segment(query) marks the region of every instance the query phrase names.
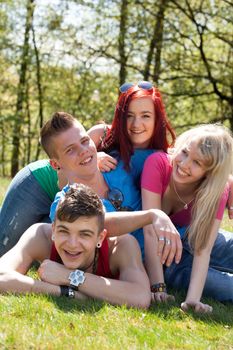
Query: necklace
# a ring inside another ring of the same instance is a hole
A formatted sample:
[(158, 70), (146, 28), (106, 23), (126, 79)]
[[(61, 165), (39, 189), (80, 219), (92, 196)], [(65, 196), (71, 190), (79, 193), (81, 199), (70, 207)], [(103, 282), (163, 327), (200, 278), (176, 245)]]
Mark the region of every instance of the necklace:
[(184, 205), (184, 209), (187, 210), (189, 205), (194, 199), (194, 198), (187, 203), (181, 198), (177, 191), (174, 180), (172, 181), (174, 190), (178, 198)]
[(92, 274), (95, 274), (97, 269), (97, 266), (98, 254), (99, 256), (98, 252), (98, 248), (96, 248), (95, 251), (94, 259), (93, 260), (85, 269), (85, 270), (82, 271), (86, 272), (92, 265)]
[(92, 273), (95, 274), (96, 274), (97, 267), (97, 263), (99, 255), (99, 248), (96, 248), (95, 250), (95, 254), (94, 259)]

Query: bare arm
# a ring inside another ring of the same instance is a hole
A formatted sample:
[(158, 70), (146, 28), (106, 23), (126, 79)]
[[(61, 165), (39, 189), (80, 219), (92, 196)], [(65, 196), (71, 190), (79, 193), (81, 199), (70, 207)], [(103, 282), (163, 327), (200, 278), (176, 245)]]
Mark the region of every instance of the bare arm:
[(26, 293), (30, 292), (37, 293), (43, 293), (56, 295), (60, 295), (60, 288), (51, 284), (37, 280), (25, 275), (28, 271), (33, 261), (38, 260), (42, 260), (48, 256), (50, 247), (49, 238), (48, 234), (49, 234), (51, 225), (47, 224), (37, 224), (30, 227), (22, 236), (18, 243), (0, 259), (0, 292), (7, 292)]
[[(166, 260), (160, 259), (159, 255), (155, 254), (158, 250), (158, 246), (160, 242), (164, 244), (165, 242), (165, 250), (171, 249), (167, 259), (167, 266), (171, 263), (175, 254), (175, 249), (176, 241), (171, 241), (171, 245), (166, 244), (166, 237), (163, 241), (164, 233), (167, 231), (172, 231), (176, 232), (174, 225), (171, 222), (168, 216), (164, 212), (165, 220), (162, 222), (158, 222), (158, 237), (153, 234), (153, 229), (152, 225), (144, 226), (144, 237), (145, 259), (145, 264), (146, 268), (150, 281), (151, 286), (155, 285), (159, 283), (164, 283), (163, 265)], [(142, 201), (144, 209), (153, 208), (161, 209), (161, 197), (159, 194), (155, 194), (149, 191), (142, 189)], [(166, 301), (174, 298), (165, 291), (159, 292), (152, 292), (152, 300), (157, 302)]]
[(106, 127), (109, 128), (111, 128), (111, 125), (107, 125), (103, 123), (101, 124), (95, 125), (88, 130), (87, 132), (90, 137), (94, 142), (96, 146), (97, 148), (100, 144), (102, 137), (103, 139), (106, 133)]
[(97, 278), (95, 281), (95, 288), (91, 287), (95, 277), (94, 275), (90, 275), (90, 280), (87, 279), (87, 284), (82, 286), (79, 290), (85, 293), (87, 292), (93, 294), (90, 296), (100, 299), (105, 300), (111, 303), (120, 305), (124, 304), (130, 307), (148, 308), (150, 304), (150, 291), (148, 278), (142, 263), (140, 249), (135, 239), (132, 236), (127, 235), (117, 238), (117, 242), (113, 249), (112, 255), (110, 258), (110, 262), (111, 270), (119, 271), (120, 275), (119, 280), (115, 280), (103, 278)]
[[(161, 211), (161, 197), (160, 195), (144, 189), (142, 189), (142, 201), (143, 209), (147, 210), (151, 208), (155, 208), (155, 210), (161, 214), (157, 216), (157, 220), (153, 222), (153, 227), (156, 232), (157, 237), (158, 255), (161, 256), (161, 262), (163, 265), (165, 262), (168, 267), (171, 264), (174, 258), (176, 263), (180, 262), (182, 251), (182, 245), (179, 233), (174, 225), (171, 221), (167, 214)], [(166, 245), (166, 240), (170, 240), (172, 244)], [(161, 240), (162, 237), (165, 240)]]
[(190, 307), (194, 308), (196, 312), (212, 312), (212, 307), (207, 304), (204, 304), (200, 302), (205, 283), (208, 271), (211, 251), (217, 236), (218, 230), (220, 226), (221, 221), (216, 218), (210, 233), (210, 238), (206, 248), (201, 251), (200, 254), (194, 254), (194, 256), (191, 275), (190, 282), (185, 302), (181, 304), (182, 309), (186, 311)]
[[(150, 303), (150, 299), (149, 282), (141, 260), (141, 256), (139, 247), (135, 239), (128, 235), (126, 235), (121, 237), (113, 239), (112, 254), (110, 254), (110, 266), (112, 271), (115, 272), (119, 271), (120, 275), (120, 279), (118, 280), (106, 278), (94, 275), (90, 273), (85, 273), (85, 282), (79, 287), (79, 291), (83, 294), (89, 297), (104, 300), (110, 303), (119, 305), (126, 304), (127, 306), (134, 307), (147, 308)], [(52, 266), (53, 262), (49, 263), (47, 271), (46, 268), (40, 271), (41, 278), (54, 284), (56, 278), (56, 284), (69, 285), (69, 281), (68, 278), (71, 271), (63, 266), (59, 264)], [(56, 269), (56, 274), (54, 268)]]
[[(113, 157), (104, 152), (98, 152), (97, 154), (97, 158), (98, 164), (100, 171), (105, 172), (111, 171), (111, 170), (115, 169), (117, 164), (117, 160)], [(105, 138), (106, 134), (106, 128), (110, 129), (111, 125), (102, 124), (98, 124), (89, 129), (87, 133), (91, 138), (94, 142), (97, 148), (100, 144), (102, 139)]]
[(179, 234), (175, 227), (171, 222), (168, 216), (164, 212), (159, 209), (151, 209), (147, 210), (130, 212), (113, 212), (105, 214), (105, 227), (108, 232), (108, 236), (119, 236), (126, 233), (131, 232), (139, 228), (141, 228), (147, 225), (152, 224), (152, 228), (151, 229), (157, 239), (161, 236), (171, 240), (171, 245), (167, 246), (163, 243), (166, 241), (158, 241), (158, 254), (163, 262), (171, 263), (174, 257), (177, 263), (180, 261), (182, 250), (182, 246)]

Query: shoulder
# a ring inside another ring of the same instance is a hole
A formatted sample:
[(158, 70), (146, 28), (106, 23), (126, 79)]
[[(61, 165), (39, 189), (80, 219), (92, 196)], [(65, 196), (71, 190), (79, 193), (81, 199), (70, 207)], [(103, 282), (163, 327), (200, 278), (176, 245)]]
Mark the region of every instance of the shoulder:
[(116, 237), (112, 237), (108, 238), (109, 249), (112, 250), (115, 248), (113, 247), (120, 247), (121, 249), (125, 249), (129, 247), (129, 246), (138, 248), (136, 247), (138, 246), (137, 241), (132, 235), (128, 234), (126, 234)]
[(52, 228), (51, 224), (42, 223), (38, 223), (31, 226), (23, 235), (20, 240), (24, 249), (26, 248), (30, 254), (32, 254), (34, 259), (37, 260), (45, 259), (49, 255), (52, 241), (51, 240)]
[(9, 270), (14, 270), (22, 273), (26, 273), (30, 267), (33, 261), (42, 261), (50, 256), (51, 242), (51, 224), (35, 224), (30, 227), (21, 237), (17, 244), (0, 259), (1, 268), (6, 268)]
[(165, 170), (171, 167), (171, 162), (170, 157), (167, 153), (160, 151), (154, 153), (149, 156), (148, 157), (145, 162), (143, 171), (143, 175), (144, 177), (146, 172), (147, 173), (153, 171), (158, 171), (162, 174), (163, 173), (167, 171)]
[(35, 224), (30, 227), (21, 237), (15, 246), (4, 255), (0, 258), (0, 270), (9, 271), (17, 271), (25, 275), (33, 262), (36, 261), (42, 262), (44, 260), (50, 257), (51, 239), (49, 233), (49, 231), (51, 235), (51, 225), (47, 224)]
[(164, 163), (169, 163), (169, 155), (166, 153), (162, 151), (157, 151), (153, 153), (148, 156), (146, 160), (146, 163), (153, 163), (157, 162)]
[(40, 171), (47, 170), (51, 168), (52, 168), (48, 159), (41, 159), (43, 160), (38, 160), (34, 162), (28, 164), (29, 169), (32, 171)]
[(135, 263), (135, 261), (140, 261), (141, 259), (141, 253), (140, 248), (137, 241), (133, 236), (129, 234), (127, 234), (120, 236), (116, 237), (108, 238), (109, 249), (109, 253), (111, 269), (115, 270), (117, 268), (124, 267), (127, 263), (127, 266), (136, 264)]

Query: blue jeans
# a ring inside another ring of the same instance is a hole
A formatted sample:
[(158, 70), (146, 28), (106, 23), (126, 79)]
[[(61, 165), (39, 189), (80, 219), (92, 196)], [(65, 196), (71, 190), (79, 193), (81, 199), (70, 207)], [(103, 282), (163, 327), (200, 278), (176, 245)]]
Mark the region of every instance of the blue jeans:
[[(220, 230), (211, 253), (209, 267), (203, 293), (203, 295), (214, 298), (219, 301), (229, 301), (233, 302), (233, 233)], [(165, 280), (168, 286), (177, 289), (188, 289), (191, 273), (193, 258), (186, 238), (183, 242), (183, 251), (181, 260), (179, 264), (174, 263), (169, 267), (165, 269)]]
[(0, 256), (1, 256), (14, 246), (26, 229), (35, 223), (42, 222), (50, 222), (49, 215), (51, 203), (51, 200), (44, 190), (39, 184), (31, 172), (28, 166), (19, 171), (12, 181), (7, 191), (0, 213)]

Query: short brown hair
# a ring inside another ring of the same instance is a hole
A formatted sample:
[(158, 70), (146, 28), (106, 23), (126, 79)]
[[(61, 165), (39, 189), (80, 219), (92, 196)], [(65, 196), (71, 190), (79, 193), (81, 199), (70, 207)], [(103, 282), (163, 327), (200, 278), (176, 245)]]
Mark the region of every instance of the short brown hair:
[(104, 228), (104, 220), (105, 212), (104, 207), (101, 200), (97, 194), (89, 187), (85, 185), (81, 184), (75, 184), (67, 191), (65, 195), (60, 201), (57, 207), (55, 219), (57, 218), (61, 221), (73, 222), (79, 218), (83, 216), (88, 217), (97, 217), (99, 225), (99, 234)]
[(64, 112), (57, 112), (52, 115), (52, 116), (45, 124), (42, 128), (40, 132), (40, 142), (44, 150), (50, 158), (54, 157), (55, 155), (55, 151), (52, 146), (53, 144), (50, 140), (55, 136), (56, 136), (72, 127), (77, 121), (71, 114)]

